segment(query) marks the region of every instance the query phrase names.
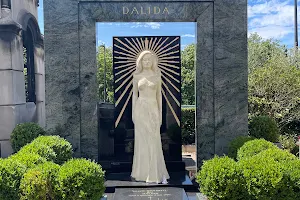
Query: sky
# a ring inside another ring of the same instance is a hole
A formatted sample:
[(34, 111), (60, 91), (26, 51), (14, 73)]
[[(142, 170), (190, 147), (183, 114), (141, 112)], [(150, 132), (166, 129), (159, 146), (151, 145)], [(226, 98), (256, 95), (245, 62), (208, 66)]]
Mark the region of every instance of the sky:
[[(289, 47), (294, 46), (294, 0), (248, 0), (248, 35), (252, 33), (256, 32), (265, 39), (273, 38), (281, 41), (281, 43)], [(160, 36), (165, 35), (171, 36), (172, 35), (181, 36), (182, 49), (187, 45), (195, 42), (195, 23), (166, 23), (150, 22), (148, 23), (97, 23), (97, 45), (105, 44), (107, 46), (112, 46), (112, 36), (147, 36), (156, 35)], [(38, 9), (38, 19), (41, 30), (44, 34), (43, 9), (43, 0), (40, 0), (40, 5)], [(298, 19), (300, 19), (300, 0), (298, 1)]]

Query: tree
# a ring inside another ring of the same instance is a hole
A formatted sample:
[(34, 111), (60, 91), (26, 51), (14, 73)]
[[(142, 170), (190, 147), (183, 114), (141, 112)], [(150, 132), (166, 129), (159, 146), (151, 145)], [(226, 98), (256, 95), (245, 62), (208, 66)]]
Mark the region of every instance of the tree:
[(279, 42), (271, 39), (267, 40), (264, 40), (256, 34), (249, 37), (248, 53), (249, 59), (248, 58), (249, 72), (249, 117), (261, 115), (268, 115), (274, 118), (279, 123), (279, 127), (283, 130), (286, 127), (299, 122), (300, 116), (300, 69), (295, 66), (294, 58), (295, 56), (287, 51)]
[(113, 62), (112, 53), (112, 48), (110, 47), (106, 47), (105, 51), (106, 57), (106, 61), (105, 63), (104, 60), (104, 46), (99, 46), (97, 52), (97, 67), (98, 65), (97, 79), (99, 87), (98, 88), (98, 96), (101, 101), (104, 101), (104, 76), (104, 64), (106, 63), (106, 94), (107, 92), (106, 102), (114, 103), (114, 86), (113, 75), (113, 71), (112, 60)]
[(182, 91), (182, 104), (187, 105), (195, 105), (195, 44), (191, 44), (187, 46), (186, 46), (182, 52), (181, 55), (181, 59), (182, 65), (181, 69)]

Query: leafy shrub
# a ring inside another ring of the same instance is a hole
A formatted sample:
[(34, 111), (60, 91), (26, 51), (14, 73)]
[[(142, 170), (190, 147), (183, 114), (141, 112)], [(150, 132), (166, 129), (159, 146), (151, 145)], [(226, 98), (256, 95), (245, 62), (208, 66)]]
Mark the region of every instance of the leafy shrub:
[(252, 119), (249, 124), (249, 130), (250, 136), (252, 136), (256, 138), (263, 138), (268, 141), (273, 142), (278, 142), (279, 136), (279, 129), (277, 125), (276, 121), (268, 116), (257, 116)]
[(9, 159), (0, 159), (0, 199), (3, 200), (13, 200), (18, 199), (18, 195), (20, 183), (22, 177), (25, 172), (26, 168), (22, 164), (15, 160)]
[(57, 179), (58, 184), (56, 188), (59, 192), (60, 195), (63, 200), (80, 200), (78, 199), (87, 200), (99, 200), (102, 196), (104, 192), (105, 188), (104, 183), (104, 173), (102, 170), (101, 166), (95, 163), (88, 160), (82, 159), (72, 159), (63, 164), (59, 171)]
[(46, 159), (35, 153), (19, 152), (9, 157), (9, 159), (15, 160), (19, 162), (24, 165), (27, 169), (34, 168), (36, 165), (44, 163), (47, 161)]
[(237, 156), (237, 160), (241, 160), (242, 159), (251, 157), (265, 150), (270, 149), (277, 149), (278, 147), (274, 145), (274, 144), (263, 139), (257, 139), (246, 142), (238, 151)]
[(295, 196), (294, 195), (294, 199), (300, 199), (300, 160), (298, 159), (290, 161), (288, 161), (284, 166), (285, 168), (285, 172), (287, 177), (285, 185), (287, 185), (291, 186), (292, 192)]
[(241, 178), (241, 174), (237, 167), (237, 163), (233, 160), (227, 157), (218, 158), (220, 157), (216, 157), (208, 161), (205, 161), (200, 171), (197, 175), (197, 182), (199, 183), (201, 192), (207, 196), (212, 199), (244, 199), (246, 195), (243, 191), (242, 184), (243, 186), (243, 179)]
[(18, 153), (19, 155), (19, 153), (23, 154), (28, 153), (32, 153), (37, 154), (44, 158), (48, 161), (54, 161), (56, 158), (56, 153), (48, 146), (44, 144), (38, 143), (30, 143), (21, 148), (21, 149)]
[(58, 136), (41, 136), (32, 141), (33, 146), (34, 145), (46, 145), (50, 147), (55, 153), (56, 155), (56, 159), (55, 157), (54, 162), (58, 164), (62, 164), (66, 161), (72, 158), (73, 151), (72, 150), (72, 146), (69, 142), (62, 138)]
[(285, 150), (282, 150), (278, 148), (270, 149), (268, 149), (263, 151), (256, 155), (261, 157), (271, 159), (273, 160), (281, 163), (284, 164), (288, 161), (296, 160), (297, 158), (296, 156), (292, 154)]
[(195, 108), (183, 108), (182, 111), (182, 126), (181, 130), (182, 134), (182, 143), (185, 144), (191, 144), (195, 143)]
[(283, 149), (287, 150), (295, 155), (298, 153), (298, 146), (296, 144), (297, 140), (297, 136), (295, 135), (283, 134), (285, 135), (280, 135), (279, 137), (279, 141), (281, 144), (283, 148)]
[[(248, 158), (239, 161), (238, 166), (240, 167), (245, 183), (245, 187), (251, 197), (250, 199), (262, 199), (266, 200), (270, 199), (277, 199), (279, 192), (284, 186), (284, 171), (281, 164), (272, 159), (261, 157), (263, 156), (256, 156)], [(287, 191), (284, 188), (283, 191)]]
[(36, 138), (41, 135), (45, 135), (46, 133), (38, 124), (30, 122), (31, 123), (28, 123), (18, 124), (13, 131), (11, 135), (11, 141), (12, 147), (14, 151), (15, 152), (19, 151), (21, 147), (22, 147), (29, 143)]
[(32, 169), (31, 169), (24, 174), (24, 176), (21, 181), (20, 188), (20, 200), (52, 200), (57, 199), (57, 195), (55, 193), (55, 181), (57, 173), (59, 170), (60, 166), (51, 162), (46, 162), (44, 163), (39, 165)]
[(237, 153), (240, 148), (247, 142), (255, 139), (254, 137), (244, 136), (239, 136), (235, 138), (235, 139), (231, 141), (229, 145), (229, 150), (228, 155), (231, 159), (232, 158), (236, 160), (237, 158)]

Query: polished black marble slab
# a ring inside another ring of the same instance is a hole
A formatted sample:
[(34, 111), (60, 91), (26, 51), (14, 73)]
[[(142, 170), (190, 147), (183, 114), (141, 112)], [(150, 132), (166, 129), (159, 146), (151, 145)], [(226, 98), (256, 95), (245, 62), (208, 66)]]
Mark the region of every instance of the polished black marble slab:
[(155, 188), (120, 188), (116, 189), (113, 200), (189, 200), (184, 190), (185, 189), (170, 187), (171, 188), (165, 187), (159, 187)]

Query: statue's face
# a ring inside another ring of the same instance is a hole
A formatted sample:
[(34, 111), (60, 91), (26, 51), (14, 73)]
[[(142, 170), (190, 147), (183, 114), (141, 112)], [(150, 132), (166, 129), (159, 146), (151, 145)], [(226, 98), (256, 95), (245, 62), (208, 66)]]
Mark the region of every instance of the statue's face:
[(148, 54), (144, 55), (142, 59), (142, 63), (143, 69), (149, 69), (151, 68), (153, 63), (153, 59), (151, 54)]

